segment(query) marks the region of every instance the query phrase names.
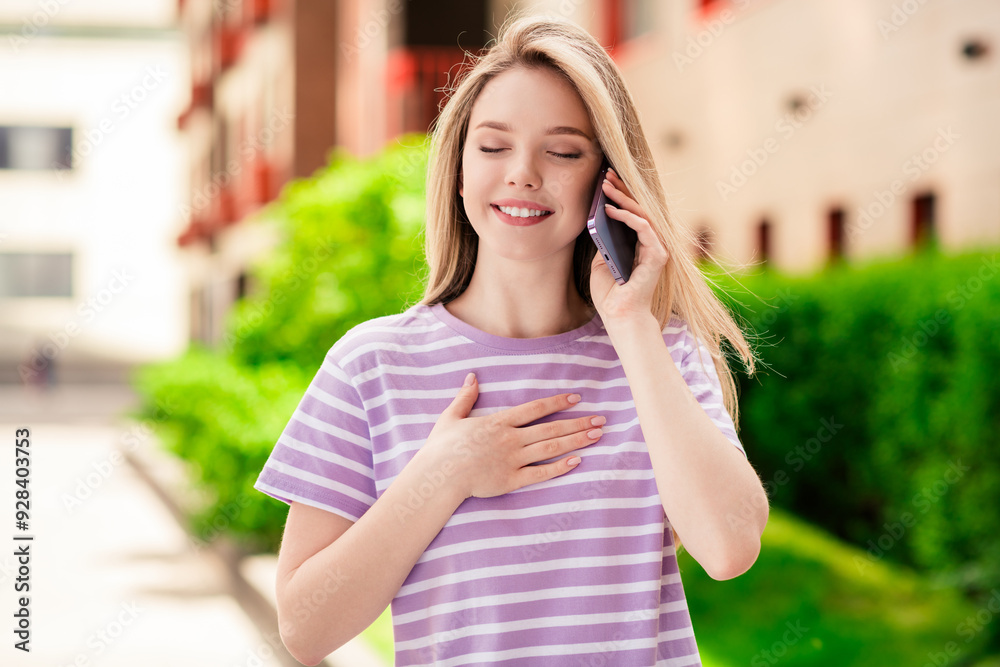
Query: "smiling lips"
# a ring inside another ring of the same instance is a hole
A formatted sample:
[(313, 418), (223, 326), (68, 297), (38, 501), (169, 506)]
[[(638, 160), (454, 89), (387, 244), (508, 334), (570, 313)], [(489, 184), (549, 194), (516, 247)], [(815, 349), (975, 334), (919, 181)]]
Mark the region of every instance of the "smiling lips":
[(530, 226), (538, 223), (552, 215), (552, 211), (541, 209), (524, 208), (513, 206), (499, 206), (491, 203), (491, 207), (502, 222), (509, 225), (516, 226)]

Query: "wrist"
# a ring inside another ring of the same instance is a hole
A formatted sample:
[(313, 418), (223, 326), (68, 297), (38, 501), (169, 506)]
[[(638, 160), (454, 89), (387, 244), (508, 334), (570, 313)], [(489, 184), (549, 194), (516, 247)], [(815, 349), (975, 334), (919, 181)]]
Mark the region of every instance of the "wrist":
[(430, 450), (420, 449), (406, 466), (400, 476), (406, 475), (406, 483), (413, 490), (410, 494), (414, 502), (438, 500), (456, 508), (471, 494), (464, 492), (459, 474), (460, 467), (455, 460), (455, 456), (431, 456)]
[(635, 340), (650, 335), (650, 332), (655, 332), (657, 336), (661, 336), (662, 332), (658, 321), (651, 312), (626, 313), (610, 316), (606, 319), (602, 317), (605, 328), (616, 348), (619, 342), (626, 343), (630, 340)]

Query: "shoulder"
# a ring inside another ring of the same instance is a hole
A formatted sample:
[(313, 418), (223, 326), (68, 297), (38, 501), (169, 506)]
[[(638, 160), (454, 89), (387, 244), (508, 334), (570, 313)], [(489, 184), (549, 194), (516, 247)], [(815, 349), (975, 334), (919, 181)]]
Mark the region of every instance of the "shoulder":
[(331, 352), (355, 346), (360, 343), (372, 341), (388, 341), (404, 339), (433, 323), (434, 319), (429, 308), (420, 304), (415, 304), (401, 313), (387, 315), (362, 322), (350, 328), (331, 348)]
[(673, 359), (683, 373), (694, 365), (709, 373), (714, 373), (714, 361), (709, 348), (704, 341), (696, 336), (687, 321), (673, 313), (662, 331), (665, 343)]
[(352, 367), (369, 368), (387, 354), (402, 353), (419, 346), (429, 344), (447, 334), (446, 328), (434, 315), (428, 306), (416, 304), (401, 313), (379, 317), (357, 324), (350, 329), (331, 347), (326, 356), (325, 364), (333, 364), (345, 370)]
[(672, 314), (667, 323), (662, 330), (663, 338), (675, 361), (679, 361), (687, 357), (698, 345), (687, 321), (676, 314)]

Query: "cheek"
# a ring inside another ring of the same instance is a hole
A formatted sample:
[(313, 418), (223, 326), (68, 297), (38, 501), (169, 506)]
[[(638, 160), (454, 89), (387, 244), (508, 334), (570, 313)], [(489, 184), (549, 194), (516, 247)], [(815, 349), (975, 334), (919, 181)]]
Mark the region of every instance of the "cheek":
[(484, 189), (484, 181), (488, 176), (485, 165), (474, 156), (467, 156), (463, 158), (461, 172), (462, 176), (460, 182), (462, 187), (466, 194), (462, 195), (471, 198), (482, 196)]
[(594, 192), (589, 182), (574, 187), (574, 191), (569, 201), (571, 201), (578, 211), (582, 211), (584, 214), (588, 213), (593, 198)]

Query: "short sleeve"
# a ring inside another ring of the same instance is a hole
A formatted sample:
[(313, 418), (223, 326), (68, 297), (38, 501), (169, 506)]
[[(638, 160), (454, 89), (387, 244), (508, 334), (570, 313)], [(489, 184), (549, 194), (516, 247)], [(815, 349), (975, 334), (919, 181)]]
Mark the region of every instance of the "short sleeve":
[(746, 456), (746, 453), (737, 435), (733, 421), (725, 406), (720, 380), (711, 355), (706, 345), (694, 337), (687, 328), (683, 326), (683, 340), (681, 361), (678, 365), (682, 377), (703, 409), (728, 439)]
[(372, 448), (366, 413), (361, 399), (349, 376), (336, 362), (331, 351), (324, 361), (280, 436), (254, 486), (257, 490), (289, 504), (294, 501), (330, 511), (356, 522), (376, 500)]

